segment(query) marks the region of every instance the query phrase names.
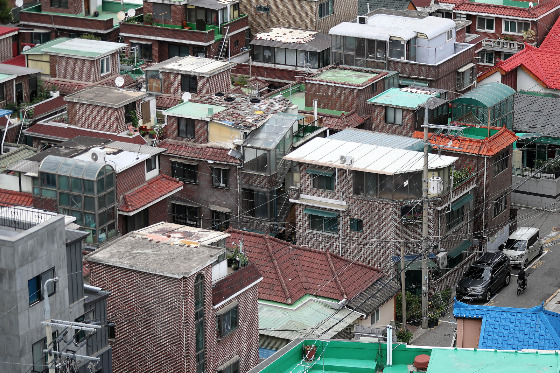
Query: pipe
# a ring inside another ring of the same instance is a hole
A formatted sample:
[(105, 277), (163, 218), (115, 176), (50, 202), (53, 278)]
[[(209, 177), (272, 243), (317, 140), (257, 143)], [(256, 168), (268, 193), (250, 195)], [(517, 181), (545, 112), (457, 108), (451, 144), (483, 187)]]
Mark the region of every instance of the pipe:
[(318, 117), (318, 112), (317, 114), (318, 106), (318, 101), (319, 100), (315, 99), (313, 101), (313, 109), (314, 121), (317, 121)]
[(387, 325), (387, 341), (386, 345), (387, 349), (387, 366), (392, 366), (392, 342), (393, 338), (392, 337), (392, 333), (393, 329), (391, 325)]
[[(48, 285), (52, 282), (58, 282), (59, 278), (55, 276), (54, 278), (46, 280), (44, 284), (44, 292), (45, 296), (44, 300), (45, 314), (45, 320), (49, 323), (51, 319), (50, 312), (50, 305), (49, 298)], [(46, 339), (47, 349), (50, 349), (52, 344), (52, 328), (50, 324), (45, 324), (46, 332)], [(47, 355), (47, 365), (49, 369), (49, 373), (55, 373), (55, 369), (54, 365), (53, 356), (50, 352)]]

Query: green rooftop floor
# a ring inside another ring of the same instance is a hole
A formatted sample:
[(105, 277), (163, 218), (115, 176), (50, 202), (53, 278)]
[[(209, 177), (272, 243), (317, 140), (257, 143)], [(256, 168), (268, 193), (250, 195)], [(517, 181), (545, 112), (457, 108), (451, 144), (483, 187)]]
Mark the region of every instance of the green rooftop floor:
[(499, 5), (515, 7), (520, 8), (529, 8), (530, 6), (529, 7), (530, 2), (523, 1), (509, 0), (480, 0), (472, 1), (470, 2), (486, 4)]
[(93, 13), (95, 9), (91, 11), (91, 13), (88, 17), (82, 14), (70, 14), (66, 13), (50, 12), (42, 11), (40, 4), (24, 9), (23, 11), (28, 12), (40, 13), (44, 14), (55, 15), (70, 17), (76, 17), (90, 19), (97, 19), (102, 20), (113, 19), (113, 25), (116, 26), (120, 23), (117, 17), (118, 12), (122, 10), (126, 12), (130, 9), (136, 9), (142, 6), (137, 4), (125, 3), (127, 2), (122, 3), (114, 1), (103, 1), (101, 9), (98, 8), (99, 15), (94, 17)]
[(326, 70), (317, 76), (315, 76), (311, 79), (330, 81), (330, 82), (351, 84), (356, 85), (360, 85), (365, 83), (369, 80), (377, 76), (379, 74), (371, 73), (367, 73), (346, 69), (331, 68), (331, 69)]
[(488, 136), (488, 128), (466, 127), (462, 130), (460, 137), (464, 137), (474, 139), (484, 139), (492, 136), (499, 132), (500, 131), (496, 130), (490, 129), (490, 136)]

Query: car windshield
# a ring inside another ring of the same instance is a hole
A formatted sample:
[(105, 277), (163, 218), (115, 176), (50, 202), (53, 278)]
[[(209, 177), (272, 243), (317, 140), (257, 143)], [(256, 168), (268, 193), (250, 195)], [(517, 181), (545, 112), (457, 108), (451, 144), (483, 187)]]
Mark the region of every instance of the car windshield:
[(508, 239), (506, 243), (506, 250), (523, 251), (527, 250), (526, 249), (527, 241), (522, 240)]
[(490, 268), (486, 267), (478, 267), (472, 266), (465, 272), (464, 277), (477, 280), (475, 279), (489, 279), (491, 274)]

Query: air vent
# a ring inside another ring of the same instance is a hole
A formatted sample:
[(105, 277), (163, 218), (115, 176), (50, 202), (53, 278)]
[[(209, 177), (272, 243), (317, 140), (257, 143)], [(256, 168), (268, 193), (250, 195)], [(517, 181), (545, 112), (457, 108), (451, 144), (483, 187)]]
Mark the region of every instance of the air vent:
[(366, 24), (367, 22), (367, 17), (365, 16), (358, 16), (357, 19), (358, 23), (361, 24)]
[(215, 96), (222, 97), (225, 95), (223, 92), (217, 92), (216, 91)]
[(250, 101), (252, 103), (258, 103), (262, 101), (260, 99), (255, 97), (256, 98), (251, 98)]
[(235, 98), (230, 96), (226, 97), (223, 99), (227, 102), (231, 102), (235, 101)]

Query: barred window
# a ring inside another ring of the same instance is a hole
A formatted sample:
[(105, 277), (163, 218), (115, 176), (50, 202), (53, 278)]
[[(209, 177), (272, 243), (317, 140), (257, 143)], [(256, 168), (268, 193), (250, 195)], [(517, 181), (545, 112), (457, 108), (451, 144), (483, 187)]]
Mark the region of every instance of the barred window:
[(504, 211), (506, 210), (507, 206), (507, 194), (504, 194), (497, 198), (495, 202), (494, 203), (493, 213), (493, 217), (496, 217)]
[(500, 173), (505, 170), (508, 166), (509, 156), (509, 149), (506, 149), (499, 153), (493, 166), (494, 172), (494, 176), (498, 175)]

